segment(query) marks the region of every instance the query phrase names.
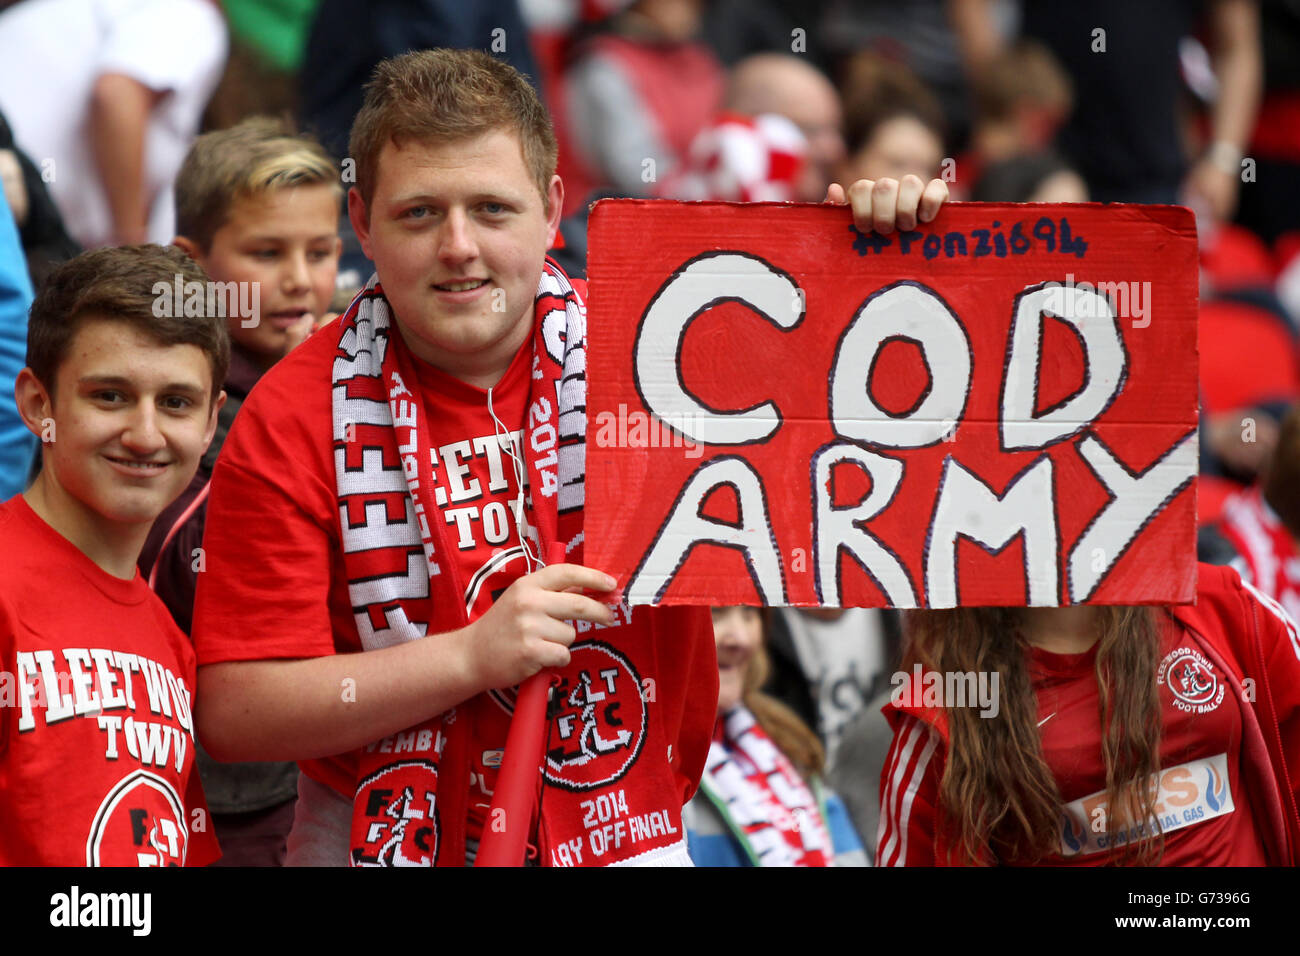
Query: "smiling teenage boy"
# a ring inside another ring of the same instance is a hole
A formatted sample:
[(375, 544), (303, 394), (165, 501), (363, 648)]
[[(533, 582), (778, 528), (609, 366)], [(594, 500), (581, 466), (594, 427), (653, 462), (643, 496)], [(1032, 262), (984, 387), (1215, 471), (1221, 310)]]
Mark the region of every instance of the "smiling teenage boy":
[[(564, 202), (549, 119), (531, 87), (513, 69), (480, 53), (440, 50), (414, 53), (379, 64), (351, 136), (358, 182), (349, 194), (349, 218), (378, 272), (336, 327), (307, 341), (260, 382), (229, 438), (214, 476), (195, 620), (204, 704), (198, 716), (204, 740), (218, 757), (299, 760), (303, 773), (288, 862), (342, 865), (462, 865), (487, 829), (527, 825), (544, 864), (687, 864), (680, 814), (701, 773), (716, 712), (717, 674), (710, 617), (706, 609), (609, 607), (615, 580), (581, 564), (585, 411), (585, 308), (562, 271), (546, 259)], [(518, 683), (545, 667), (557, 668), (538, 821), (510, 821), (488, 813)], [(944, 195), (909, 181), (872, 199), (871, 183), (850, 190), (862, 224), (933, 214)], [(538, 560), (561, 547), (566, 561), (542, 568)]]
[(0, 865), (204, 865), (219, 856), (194, 764), (191, 700), (195, 681), (195, 653), (136, 569), (136, 558), (155, 517), (185, 486), (213, 435), (229, 353), (224, 323), (218, 318), (171, 316), (156, 308), (155, 285), (208, 278), (179, 250), (141, 246), (105, 249), (81, 255), (53, 272), (30, 309), (27, 365), (16, 381), (17, 405), (29, 429), (42, 438), (42, 471), (27, 492), (0, 505), (0, 553), (6, 554), (6, 572), (0, 580), (0, 669), (14, 679), (0, 703)]

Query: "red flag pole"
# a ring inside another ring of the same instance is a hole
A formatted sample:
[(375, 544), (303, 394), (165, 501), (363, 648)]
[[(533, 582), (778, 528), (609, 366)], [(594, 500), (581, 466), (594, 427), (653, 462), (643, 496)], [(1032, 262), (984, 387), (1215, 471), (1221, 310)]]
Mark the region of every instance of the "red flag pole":
[[(475, 861), (475, 867), (520, 866), (524, 864), (530, 827), (537, 805), (538, 781), (542, 771), (547, 725), (548, 690), (553, 671), (545, 669), (527, 679), (518, 692), (498, 778)], [(563, 563), (565, 556), (564, 544), (556, 542), (551, 545), (548, 555), (548, 564)]]

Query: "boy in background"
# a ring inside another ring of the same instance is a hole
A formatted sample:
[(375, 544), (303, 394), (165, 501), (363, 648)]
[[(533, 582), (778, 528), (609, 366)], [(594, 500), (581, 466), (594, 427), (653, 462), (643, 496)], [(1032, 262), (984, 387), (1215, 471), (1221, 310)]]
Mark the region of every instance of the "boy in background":
[(188, 483), (216, 428), (230, 348), (223, 322), (209, 315), (187, 316), (154, 291), (190, 281), (206, 288), (207, 276), (181, 251), (150, 246), (99, 249), (54, 270), (30, 310), (27, 360), (16, 381), (17, 404), (26, 426), (42, 439), (42, 471), (28, 490), (0, 505), (0, 551), (6, 555), (6, 572), (0, 580), (0, 669), (15, 679), (0, 686), (0, 865), (206, 865), (219, 855), (194, 762), (192, 703), (195, 653), (137, 571), (137, 556), (155, 518)]
[[(292, 135), (275, 120), (257, 118), (199, 137), (187, 156), (176, 183), (178, 235), (173, 242), (230, 291), (227, 324), (232, 343), (230, 368), (225, 381), (227, 401), (220, 414), (216, 435), (189, 487), (156, 523), (140, 566), (180, 627), (189, 634), (198, 571), (205, 567), (201, 547), (206, 515), (207, 482), (230, 427), (246, 396), (262, 374), (304, 339), (325, 314), (333, 293), (341, 243), (336, 232), (343, 187), (331, 160), (314, 138)], [(297, 769), (291, 762), (219, 764), (198, 747), (197, 758), (224, 851), (222, 865), (282, 865), (296, 795)]]

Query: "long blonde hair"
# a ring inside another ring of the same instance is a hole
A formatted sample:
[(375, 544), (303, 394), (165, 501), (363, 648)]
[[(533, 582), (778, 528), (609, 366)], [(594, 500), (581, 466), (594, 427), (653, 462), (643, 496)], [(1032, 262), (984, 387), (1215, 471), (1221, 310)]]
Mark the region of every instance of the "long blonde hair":
[[(918, 661), (925, 670), (941, 672), (998, 672), (1002, 697), (996, 716), (982, 718), (974, 707), (948, 707), (949, 750), (940, 787), (940, 824), (966, 864), (992, 856), (1002, 862), (1034, 862), (1059, 851), (1064, 805), (1055, 779), (1044, 758), (1037, 723), (1036, 699), (1026, 662), (1021, 608), (961, 608), (912, 612), (908, 616), (909, 645), (903, 668), (906, 673)], [(1156, 613), (1149, 607), (1099, 607), (1100, 638), (1095, 663), (1110, 827), (1124, 820), (1151, 820), (1156, 798), (1148, 782), (1158, 769), (1162, 723), (1156, 676), (1159, 642)], [(1114, 862), (1155, 863), (1163, 852), (1163, 838), (1157, 829), (1126, 848)]]

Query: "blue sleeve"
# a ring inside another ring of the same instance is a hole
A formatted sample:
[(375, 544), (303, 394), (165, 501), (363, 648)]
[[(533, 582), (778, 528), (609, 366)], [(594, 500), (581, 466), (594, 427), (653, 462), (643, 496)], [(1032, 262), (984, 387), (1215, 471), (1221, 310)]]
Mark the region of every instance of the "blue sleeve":
[(830, 833), (837, 866), (869, 866), (865, 850), (858, 834), (840, 797), (828, 789), (823, 792), (825, 804), (825, 822)]
[(19, 416), (14, 392), (16, 377), (26, 363), (27, 318), (33, 295), (25, 259), (15, 224), (4, 196), (0, 192), (0, 502), (24, 490), (37, 444), (36, 436), (29, 431)]
[(737, 842), (727, 829), (725, 822), (718, 811), (703, 792), (698, 792), (683, 809), (683, 826), (686, 834), (688, 854), (696, 867), (743, 867), (752, 865)]

